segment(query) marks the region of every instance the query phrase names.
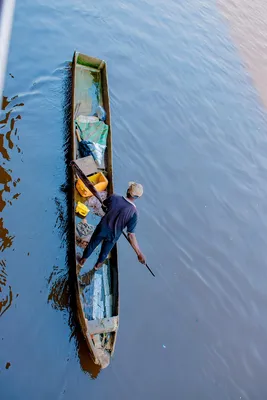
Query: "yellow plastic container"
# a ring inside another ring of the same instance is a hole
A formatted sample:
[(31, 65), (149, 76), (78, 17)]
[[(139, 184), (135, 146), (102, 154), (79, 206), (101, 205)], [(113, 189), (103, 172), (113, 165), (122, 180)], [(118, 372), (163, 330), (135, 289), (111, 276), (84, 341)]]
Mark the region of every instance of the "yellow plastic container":
[(75, 212), (79, 214), (84, 217), (90, 212), (88, 211), (90, 211), (88, 207), (82, 203), (78, 201)]
[[(93, 183), (93, 184), (97, 191), (103, 191), (107, 188), (108, 184), (108, 180), (107, 179), (103, 174), (102, 172), (99, 172), (94, 174), (87, 178)], [(93, 194), (91, 192), (84, 184), (79, 178), (76, 184), (76, 188), (82, 197), (91, 197)]]

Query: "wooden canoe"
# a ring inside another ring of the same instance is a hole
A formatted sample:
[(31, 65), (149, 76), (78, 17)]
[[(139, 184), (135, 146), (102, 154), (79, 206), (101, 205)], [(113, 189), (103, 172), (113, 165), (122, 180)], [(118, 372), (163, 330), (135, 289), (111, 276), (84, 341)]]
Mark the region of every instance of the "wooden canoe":
[[(77, 312), (82, 331), (94, 362), (104, 368), (108, 366), (114, 352), (119, 321), (118, 263), (117, 258), (117, 246), (114, 247), (102, 268), (94, 272), (93, 268), (99, 249), (89, 257), (84, 267), (80, 269), (77, 259), (78, 254), (82, 254), (83, 250), (77, 243), (77, 224), (82, 220), (75, 212), (78, 201), (86, 204), (87, 198), (81, 197), (76, 188), (77, 177), (73, 173), (73, 189), (72, 206), (73, 222), (75, 234), (76, 288)], [(73, 57), (72, 68), (72, 160), (82, 161), (79, 153), (77, 136), (75, 132), (75, 120), (94, 115), (96, 106), (101, 105), (107, 113), (105, 122), (108, 127), (107, 146), (105, 152), (105, 166), (101, 165), (101, 170), (98, 166), (96, 171), (101, 171), (108, 180), (107, 195), (113, 194), (112, 151), (112, 137), (107, 74), (107, 66), (105, 61), (76, 52)], [(101, 219), (91, 208), (89, 213), (86, 217), (88, 224), (96, 226)], [(87, 171), (87, 176), (94, 171)]]

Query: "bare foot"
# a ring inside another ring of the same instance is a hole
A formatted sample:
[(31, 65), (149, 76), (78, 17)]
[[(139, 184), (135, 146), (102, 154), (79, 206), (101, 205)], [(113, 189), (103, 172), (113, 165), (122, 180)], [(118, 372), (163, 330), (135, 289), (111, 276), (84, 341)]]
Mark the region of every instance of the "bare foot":
[(79, 265), (82, 266), (83, 266), (86, 261), (86, 258), (82, 258), (82, 255), (81, 254), (77, 254), (77, 255), (76, 259)]
[(94, 268), (96, 271), (100, 269), (101, 268), (103, 263), (99, 263), (95, 265)]
[(87, 259), (85, 258), (81, 258), (79, 262), (79, 263), (82, 267), (85, 263)]

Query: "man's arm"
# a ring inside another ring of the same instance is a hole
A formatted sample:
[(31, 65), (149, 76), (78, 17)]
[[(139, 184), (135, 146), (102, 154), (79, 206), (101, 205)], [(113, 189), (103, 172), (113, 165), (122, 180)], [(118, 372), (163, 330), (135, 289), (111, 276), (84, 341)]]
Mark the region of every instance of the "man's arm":
[(133, 216), (130, 220), (127, 225), (127, 229), (128, 237), (130, 243), (132, 247), (136, 253), (139, 261), (140, 262), (143, 264), (145, 264), (146, 263), (145, 258), (139, 247), (136, 237), (134, 232), (138, 221), (137, 213), (135, 212)]
[(145, 264), (146, 262), (144, 254), (141, 251), (138, 244), (136, 237), (134, 233), (128, 233), (128, 238), (132, 247), (136, 253), (139, 261), (140, 263)]

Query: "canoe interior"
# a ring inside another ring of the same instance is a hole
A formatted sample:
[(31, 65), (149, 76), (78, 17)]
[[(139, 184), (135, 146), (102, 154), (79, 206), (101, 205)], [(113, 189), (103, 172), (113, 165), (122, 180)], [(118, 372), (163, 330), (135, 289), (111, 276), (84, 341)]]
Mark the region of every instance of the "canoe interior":
[[(76, 264), (77, 286), (77, 299), (78, 313), (81, 327), (94, 361), (103, 368), (107, 366), (114, 351), (117, 332), (117, 328), (112, 331), (112, 324), (118, 325), (118, 317), (119, 311), (117, 247), (115, 246), (102, 268), (94, 273), (92, 269), (96, 261), (100, 250), (100, 245), (89, 258), (81, 270), (77, 262)], [(108, 194), (113, 194), (112, 157), (112, 139), (106, 63), (104, 61), (75, 52), (73, 59), (73, 88), (72, 111), (72, 155), (74, 160), (80, 158), (75, 130), (74, 118), (80, 116), (93, 116), (98, 105), (103, 106), (107, 114), (105, 122), (109, 127), (105, 157), (105, 168), (100, 170), (106, 175), (108, 182)], [(75, 212), (77, 201), (84, 203), (86, 199), (80, 196), (75, 187), (75, 176), (73, 174), (73, 220), (75, 227), (82, 220)], [(99, 223), (100, 217), (90, 211), (86, 217), (87, 223), (95, 226)], [(82, 253), (83, 249), (75, 244), (75, 257)], [(101, 333), (92, 334), (100, 330), (98, 325), (102, 322)], [(75, 116), (75, 109), (79, 103), (79, 109)]]

